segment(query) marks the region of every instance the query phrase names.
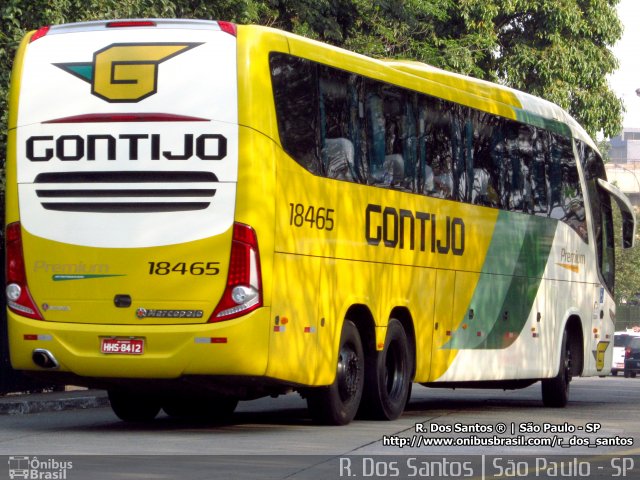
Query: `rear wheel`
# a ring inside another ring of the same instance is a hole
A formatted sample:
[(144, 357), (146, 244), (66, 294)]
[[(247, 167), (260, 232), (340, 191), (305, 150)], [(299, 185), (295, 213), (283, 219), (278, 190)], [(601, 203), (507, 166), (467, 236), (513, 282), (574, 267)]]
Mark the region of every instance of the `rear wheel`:
[(111, 405), (113, 411), (121, 420), (129, 422), (144, 422), (153, 420), (160, 411), (160, 404), (158, 400), (149, 394), (137, 391), (112, 390), (108, 390), (108, 395)]
[(412, 381), (413, 361), (408, 340), (402, 324), (397, 319), (391, 319), (388, 325), (384, 348), (381, 352), (375, 352), (367, 363), (363, 401), (361, 412), (364, 417), (387, 420), (394, 420), (402, 414), (407, 403)]
[(542, 395), (543, 403), (546, 407), (559, 408), (565, 407), (568, 402), (569, 392), (569, 387), (572, 377), (572, 353), (567, 331), (563, 333), (559, 370), (557, 375), (552, 378), (542, 380)]
[(348, 423), (354, 418), (359, 406), (362, 395), (364, 380), (364, 355), (360, 335), (354, 323), (349, 320), (345, 320), (342, 330), (338, 358), (336, 376), (333, 384), (327, 387), (314, 388), (307, 391), (307, 404), (312, 417), (317, 423), (332, 425), (344, 425)]

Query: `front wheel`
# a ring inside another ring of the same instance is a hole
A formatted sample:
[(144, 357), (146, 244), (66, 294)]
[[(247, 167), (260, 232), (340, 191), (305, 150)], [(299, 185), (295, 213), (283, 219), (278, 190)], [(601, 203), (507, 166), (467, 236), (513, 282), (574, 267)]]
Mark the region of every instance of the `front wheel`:
[(542, 397), (544, 406), (548, 407), (557, 408), (565, 407), (568, 402), (569, 392), (569, 387), (572, 377), (572, 354), (566, 329), (563, 334), (561, 351), (560, 364), (558, 374), (552, 378), (542, 380)]
[(351, 320), (345, 320), (342, 330), (338, 358), (336, 376), (333, 384), (327, 387), (313, 388), (307, 391), (307, 404), (313, 420), (318, 423), (330, 425), (346, 425), (354, 418), (359, 406), (362, 395), (364, 380), (364, 357), (361, 339), (357, 328)]
[(391, 319), (388, 325), (384, 348), (381, 352), (376, 352), (368, 361), (366, 371), (363, 403), (361, 409), (361, 413), (364, 417), (385, 420), (394, 420), (402, 414), (409, 397), (412, 380), (413, 363), (410, 346), (402, 324), (397, 319)]

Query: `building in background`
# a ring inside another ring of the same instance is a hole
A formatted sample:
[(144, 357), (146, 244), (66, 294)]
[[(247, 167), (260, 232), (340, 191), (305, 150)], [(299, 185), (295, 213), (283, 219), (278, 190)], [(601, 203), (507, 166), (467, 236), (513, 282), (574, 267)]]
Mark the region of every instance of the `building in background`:
[(615, 137), (610, 140), (610, 144), (611, 148), (610, 153), (610, 159), (611, 163), (620, 164), (633, 164), (640, 163), (640, 128), (626, 128), (621, 135)]
[(615, 137), (610, 140), (609, 162), (606, 164), (607, 176), (608, 180), (618, 186), (629, 198), (635, 207), (640, 207), (640, 128), (625, 128), (621, 135)]

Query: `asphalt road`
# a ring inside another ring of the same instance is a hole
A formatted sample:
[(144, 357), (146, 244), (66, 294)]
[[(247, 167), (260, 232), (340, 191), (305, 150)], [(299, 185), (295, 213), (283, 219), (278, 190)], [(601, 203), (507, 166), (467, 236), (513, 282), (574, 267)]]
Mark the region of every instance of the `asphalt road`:
[[(105, 478), (177, 478), (189, 473), (185, 478), (337, 478), (345, 477), (436, 478), (492, 478), (496, 475), (530, 478), (580, 477), (587, 472), (589, 478), (640, 478), (640, 379), (608, 378), (575, 379), (571, 386), (571, 402), (565, 409), (547, 409), (542, 406), (539, 385), (516, 391), (428, 389), (415, 384), (407, 410), (401, 418), (393, 422), (355, 421), (343, 428), (313, 425), (307, 414), (305, 402), (296, 394), (241, 403), (233, 417), (225, 424), (180, 421), (161, 415), (152, 423), (131, 425), (118, 420), (109, 408), (92, 408), (22, 415), (0, 415), (0, 453), (9, 461), (6, 472), (0, 462), (0, 478), (25, 457), (46, 474), (70, 461), (73, 468), (64, 469), (65, 479)], [(433, 442), (452, 444), (435, 446)]]

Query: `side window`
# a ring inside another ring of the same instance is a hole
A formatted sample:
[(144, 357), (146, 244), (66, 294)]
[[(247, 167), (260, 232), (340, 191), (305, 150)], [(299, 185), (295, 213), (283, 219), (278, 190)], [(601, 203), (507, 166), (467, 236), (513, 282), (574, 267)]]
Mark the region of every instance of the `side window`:
[(534, 205), (532, 187), (532, 178), (534, 140), (535, 130), (533, 126), (521, 124), (517, 130), (517, 150), (519, 154), (520, 161), (518, 167), (519, 172), (518, 193), (520, 199), (520, 206), (522, 213), (534, 214)]
[(408, 191), (414, 192), (418, 191), (419, 171), (420, 173), (418, 151), (418, 120), (417, 116), (418, 106), (418, 94), (413, 92), (406, 92), (400, 122), (400, 138), (402, 145), (402, 152), (405, 170), (403, 188)]
[[(269, 58), (280, 141), (285, 151), (311, 173), (331, 178), (362, 183), (523, 213), (549, 217), (568, 223), (586, 243), (588, 239), (583, 196), (571, 139), (545, 130), (367, 78), (345, 71), (281, 53), (272, 53)], [(605, 194), (598, 209), (605, 216), (596, 222), (601, 241), (599, 252), (603, 275), (613, 271), (610, 247), (610, 201)], [(594, 178), (604, 175), (601, 161), (593, 151), (579, 142), (580, 154), (586, 172)], [(589, 193), (590, 202), (598, 201), (601, 195), (593, 181)]]
[(611, 197), (597, 185), (597, 178), (606, 178), (603, 162), (596, 152), (583, 142), (577, 142), (580, 160), (584, 170), (587, 189), (587, 193), (591, 208), (593, 224), (593, 230), (599, 270), (608, 289), (612, 292), (614, 291), (615, 267), (614, 234)]
[(601, 230), (601, 238), (596, 239), (596, 245), (598, 252), (598, 259), (601, 272), (606, 284), (613, 294), (614, 289), (615, 275), (615, 253), (614, 232), (611, 197), (599, 187), (598, 192), (600, 198), (601, 210), (601, 221), (597, 229)]
[(538, 216), (549, 216), (549, 198), (548, 191), (549, 185), (547, 181), (546, 169), (549, 147), (549, 133), (540, 129), (536, 129), (534, 138), (532, 140), (531, 182), (533, 206), (533, 213)]
[(454, 164), (453, 160), (454, 144), (453, 140), (454, 130), (452, 111), (444, 101), (433, 99), (426, 99), (425, 103), (421, 108), (426, 124), (421, 142), (425, 151), (425, 181), (423, 187), (425, 193), (435, 197), (449, 199), (454, 198)]
[(418, 150), (416, 106), (416, 94), (399, 88), (372, 81), (365, 81), (365, 111), (366, 133), (368, 141), (369, 165), (369, 183), (374, 185), (407, 191), (414, 191), (417, 183), (418, 165)]
[(550, 154), (549, 183), (551, 187), (552, 205), (550, 216), (566, 223), (574, 229), (584, 241), (588, 242), (584, 202), (576, 163), (570, 139), (566, 137), (551, 133), (550, 138)]
[(349, 91), (350, 84), (349, 79), (351, 75), (346, 72), (324, 66), (319, 66), (319, 103), (321, 150), (323, 169), (327, 177), (354, 182), (359, 178), (356, 172), (356, 147), (352, 138), (353, 128), (351, 122), (351, 105)]
[(270, 58), (270, 64), (276, 113), (281, 142), (285, 151), (306, 169), (315, 174), (323, 174), (324, 168), (322, 164), (318, 144), (318, 98), (316, 68), (314, 64), (303, 59), (279, 53), (271, 53)]
[(533, 202), (531, 178), (531, 168), (533, 161), (533, 144), (534, 130), (531, 126), (510, 121), (505, 121), (504, 142), (504, 166), (503, 170), (504, 180), (502, 187), (502, 207), (511, 211), (523, 213), (533, 213)]
[(456, 105), (454, 107), (454, 124), (453, 142), (454, 152), (454, 199), (462, 202), (471, 203), (471, 190), (473, 182), (473, 123), (470, 116), (471, 110), (467, 107)]
[(471, 203), (495, 208), (500, 206), (498, 193), (499, 189), (500, 170), (495, 168), (500, 166), (500, 161), (495, 161), (496, 145), (496, 132), (502, 122), (498, 117), (482, 112), (472, 112), (473, 124), (473, 142), (471, 198)]

